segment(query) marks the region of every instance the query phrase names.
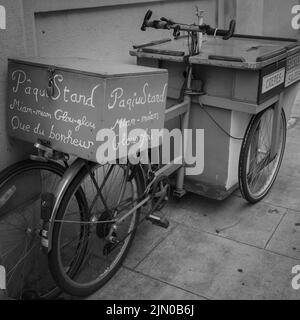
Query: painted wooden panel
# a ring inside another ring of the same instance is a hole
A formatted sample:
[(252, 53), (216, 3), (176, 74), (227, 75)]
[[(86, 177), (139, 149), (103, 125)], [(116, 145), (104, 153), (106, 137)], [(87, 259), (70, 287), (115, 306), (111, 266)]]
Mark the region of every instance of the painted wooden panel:
[[(116, 68), (115, 65), (112, 69), (118, 72), (107, 72), (99, 76), (68, 69), (57, 67), (53, 70), (53, 66), (24, 62), (10, 61), (8, 77), (8, 101), (7, 108), (8, 131), (10, 136), (33, 143), (39, 140), (46, 142), (55, 150), (62, 151), (89, 160), (96, 161), (97, 148), (102, 144), (96, 139), (100, 129), (113, 129), (116, 135), (116, 144), (121, 141), (120, 128), (129, 130), (136, 129), (159, 129), (163, 127), (167, 88), (167, 72), (163, 70), (132, 66)], [(49, 79), (49, 70), (53, 71), (53, 91), (50, 96), (47, 90)], [(123, 75), (119, 72), (125, 70)]]

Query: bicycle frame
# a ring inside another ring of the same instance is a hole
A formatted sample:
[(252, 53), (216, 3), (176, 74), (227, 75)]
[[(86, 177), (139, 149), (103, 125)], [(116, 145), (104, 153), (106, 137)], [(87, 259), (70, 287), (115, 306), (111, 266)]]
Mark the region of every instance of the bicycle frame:
[[(131, 214), (144, 205), (151, 199), (151, 196), (147, 194), (147, 186), (149, 191), (151, 185), (158, 179), (164, 176), (169, 176), (178, 170), (177, 177), (175, 195), (181, 198), (185, 193), (183, 185), (184, 184), (185, 168), (184, 161), (186, 153), (187, 143), (187, 137), (183, 134), (183, 155), (175, 159), (170, 163), (165, 165), (155, 172), (152, 181), (148, 182), (144, 171), (140, 165), (136, 165), (138, 174), (142, 175), (145, 187), (146, 194), (140, 202), (125, 215), (121, 218), (115, 220), (115, 224), (119, 224)], [(52, 235), (55, 218), (65, 192), (77, 174), (87, 165), (87, 161), (80, 158), (77, 158), (66, 171), (57, 189), (57, 193), (55, 195), (55, 201), (49, 223), (49, 230), (44, 230), (44, 235), (46, 235), (48, 240), (48, 245), (47, 249), (49, 253), (52, 248)], [(175, 105), (165, 111), (165, 119), (166, 121), (182, 115), (181, 130), (188, 129), (191, 101), (192, 66), (188, 65), (187, 84), (183, 102)], [(177, 164), (180, 159), (182, 164)]]

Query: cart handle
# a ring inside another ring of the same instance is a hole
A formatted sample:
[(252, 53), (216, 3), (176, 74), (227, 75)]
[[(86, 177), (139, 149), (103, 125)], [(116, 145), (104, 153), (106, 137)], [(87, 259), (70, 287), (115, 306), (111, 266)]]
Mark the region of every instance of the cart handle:
[(168, 30), (173, 29), (177, 33), (180, 31), (196, 32), (200, 32), (205, 34), (217, 36), (222, 36), (223, 40), (227, 40), (233, 36), (235, 31), (236, 23), (235, 19), (230, 21), (229, 29), (225, 30), (216, 28), (211, 28), (208, 24), (197, 25), (193, 24), (189, 25), (185, 24), (177, 23), (169, 19), (163, 17), (159, 20), (154, 20), (150, 21), (152, 15), (152, 11), (148, 10), (144, 18), (141, 28), (142, 31), (146, 31), (147, 28), (164, 29)]

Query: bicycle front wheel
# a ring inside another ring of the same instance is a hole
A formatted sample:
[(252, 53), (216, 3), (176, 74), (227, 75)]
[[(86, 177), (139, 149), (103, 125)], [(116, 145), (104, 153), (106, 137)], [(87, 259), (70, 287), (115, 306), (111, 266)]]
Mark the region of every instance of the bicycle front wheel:
[(252, 118), (246, 132), (244, 140), (242, 144), (239, 162), (239, 182), (241, 193), (246, 200), (251, 203), (255, 203), (263, 199), (268, 193), (276, 179), (282, 160), (285, 148), (286, 140), (286, 119), (284, 110), (282, 110), (280, 121), (277, 148), (275, 153), (275, 157), (271, 158), (272, 131), (274, 118), (274, 107), (271, 107)]
[[(134, 209), (138, 201), (142, 187), (141, 180), (125, 165), (113, 164), (102, 165), (90, 163), (86, 166), (77, 175), (66, 191), (62, 199), (61, 204), (53, 221), (52, 248), (49, 254), (49, 266), (53, 277), (62, 290), (71, 295), (83, 297), (93, 293), (104, 285), (118, 270), (126, 256), (134, 236), (139, 217), (139, 210)], [(75, 195), (79, 188), (83, 189), (88, 205), (88, 210), (83, 219), (81, 214), (73, 205)], [(76, 252), (85, 246), (84, 255), (79, 268), (75, 275), (70, 274), (70, 257), (77, 256)], [(117, 224), (111, 222), (122, 218), (122, 222)]]
[(15, 164), (2, 171), (0, 175), (0, 252), (6, 272), (7, 293), (9, 298), (14, 299), (50, 299), (55, 297), (59, 292), (48, 269), (48, 264), (47, 255), (43, 252), (41, 244), (41, 232), (42, 228), (41, 211), (41, 197), (44, 192), (53, 193), (57, 187), (60, 180), (66, 168), (54, 162), (42, 162), (27, 160)]

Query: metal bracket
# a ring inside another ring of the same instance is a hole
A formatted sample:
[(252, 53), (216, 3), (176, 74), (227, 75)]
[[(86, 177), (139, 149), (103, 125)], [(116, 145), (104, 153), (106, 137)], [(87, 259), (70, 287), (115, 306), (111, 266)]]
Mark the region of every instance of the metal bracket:
[(50, 220), (54, 203), (55, 198), (53, 194), (51, 193), (43, 193), (41, 196), (41, 219), (47, 222)]
[(35, 148), (38, 149), (38, 155), (30, 155), (30, 158), (33, 160), (43, 161), (52, 160), (58, 161), (59, 160), (66, 162), (70, 159), (69, 155), (65, 153), (58, 151), (52, 149), (49, 142), (45, 141), (46, 142), (36, 142), (34, 145)]

